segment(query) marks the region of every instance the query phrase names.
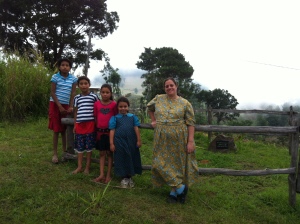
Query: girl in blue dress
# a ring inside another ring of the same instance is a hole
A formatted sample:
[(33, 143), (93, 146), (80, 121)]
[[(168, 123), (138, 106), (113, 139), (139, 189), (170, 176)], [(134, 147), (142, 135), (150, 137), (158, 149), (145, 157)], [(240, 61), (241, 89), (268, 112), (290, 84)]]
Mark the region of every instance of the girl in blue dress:
[(121, 187), (126, 188), (134, 187), (134, 184), (132, 178), (135, 174), (142, 174), (142, 169), (141, 160), (139, 148), (141, 147), (141, 139), (139, 129), (140, 123), (138, 117), (132, 113), (128, 113), (128, 109), (130, 105), (128, 99), (125, 97), (120, 97), (117, 102), (118, 114), (112, 117), (109, 122), (110, 136), (110, 149), (114, 154), (114, 171), (115, 175), (122, 178)]

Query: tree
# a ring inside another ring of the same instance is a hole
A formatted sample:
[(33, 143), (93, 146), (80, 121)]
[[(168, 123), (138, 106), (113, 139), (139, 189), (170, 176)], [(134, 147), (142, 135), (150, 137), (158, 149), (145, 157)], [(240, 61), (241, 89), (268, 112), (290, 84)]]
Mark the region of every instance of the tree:
[(121, 77), (118, 73), (118, 68), (115, 69), (110, 65), (109, 60), (110, 59), (106, 58), (106, 64), (103, 69), (103, 70), (99, 71), (101, 72), (103, 77), (106, 82), (112, 86), (112, 90), (115, 96), (117, 97), (121, 96), (120, 84), (121, 82)]
[[(230, 94), (227, 90), (219, 89), (217, 88), (212, 91), (208, 90), (210, 91), (202, 90), (198, 95), (198, 97), (199, 101), (203, 101), (205, 102), (207, 106), (211, 106), (212, 109), (235, 109), (238, 104), (238, 102), (235, 97)], [(217, 118), (217, 124), (220, 124), (221, 121), (226, 121), (226, 120), (230, 121), (236, 119), (234, 118), (239, 116), (239, 113), (235, 113), (219, 112), (215, 112), (213, 116)]]
[[(117, 29), (117, 23), (119, 19), (117, 12), (107, 12), (106, 0), (74, 0), (70, 1), (56, 0), (2, 0), (0, 3), (0, 18), (1, 22), (0, 33), (0, 47), (7, 51), (13, 51), (17, 50), (21, 55), (34, 49), (43, 55), (45, 61), (52, 67), (58, 59), (62, 57), (67, 57), (74, 61), (76, 67), (85, 64), (88, 50), (86, 38), (90, 30), (93, 37), (103, 38)], [(91, 50), (89, 55), (90, 59), (101, 60), (104, 52), (100, 49)]]
[(139, 60), (136, 64), (139, 69), (147, 71), (140, 77), (146, 79), (142, 84), (143, 87), (145, 87), (143, 94), (148, 101), (153, 98), (156, 94), (160, 94), (164, 93), (163, 86), (163, 80), (171, 76), (177, 80), (179, 86), (179, 91), (184, 92), (184, 84), (192, 82), (191, 76), (193, 75), (194, 70), (192, 66), (185, 59), (183, 55), (178, 52), (178, 50), (168, 47), (161, 48), (157, 48), (153, 50), (150, 48), (145, 48), (145, 51), (139, 56)]
[(266, 119), (266, 115), (260, 114), (258, 114), (256, 120), (256, 125), (259, 126), (268, 126), (268, 121)]

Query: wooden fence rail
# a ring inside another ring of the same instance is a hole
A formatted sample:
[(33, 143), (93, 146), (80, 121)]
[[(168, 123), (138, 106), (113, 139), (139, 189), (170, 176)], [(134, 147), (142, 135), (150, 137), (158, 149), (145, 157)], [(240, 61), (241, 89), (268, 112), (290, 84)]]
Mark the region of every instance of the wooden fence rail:
[[(298, 146), (299, 148), (299, 128), (296, 124), (294, 117), (295, 113), (293, 112), (288, 113), (284, 112), (279, 114), (290, 115), (290, 124), (294, 126), (279, 127), (269, 126), (231, 126), (209, 125), (195, 125), (195, 131), (202, 132), (207, 132), (209, 133), (213, 132), (236, 133), (247, 133), (270, 134), (275, 134), (285, 135), (289, 137), (289, 150), (291, 158), (290, 164), (290, 168), (276, 169), (252, 170), (236, 170), (217, 168), (199, 168), (199, 174), (219, 174), (237, 176), (260, 176), (265, 175), (284, 174), (288, 174), (289, 198), (289, 204), (294, 207), (296, 203), (296, 193), (300, 193), (300, 162), (298, 157), (299, 153)], [(66, 155), (67, 159), (75, 159), (76, 157), (74, 152), (73, 143), (74, 139), (73, 130), (73, 118), (63, 118), (61, 123), (68, 125), (67, 132), (67, 145), (68, 155)], [(153, 129), (150, 124), (141, 124), (140, 128), (147, 129)], [(143, 165), (143, 169), (150, 170), (152, 166), (148, 165)], [(258, 110), (252, 110), (256, 112)], [(263, 111), (258, 111), (261, 113)]]

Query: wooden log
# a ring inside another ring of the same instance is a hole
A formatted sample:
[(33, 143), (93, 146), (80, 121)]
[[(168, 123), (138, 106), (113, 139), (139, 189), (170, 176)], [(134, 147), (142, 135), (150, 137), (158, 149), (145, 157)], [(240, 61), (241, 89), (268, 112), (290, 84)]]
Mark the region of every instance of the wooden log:
[(207, 132), (211, 131), (216, 132), (237, 133), (280, 133), (284, 134), (295, 133), (298, 131), (298, 126), (277, 127), (271, 126), (229, 126), (211, 125), (196, 125), (195, 128), (196, 131), (202, 131)]
[[(277, 174), (295, 174), (296, 170), (295, 166), (294, 168), (276, 169), (255, 170), (237, 170), (218, 168), (199, 168), (198, 170), (199, 174), (219, 174), (235, 176), (259, 176)], [(77, 159), (77, 155), (66, 153), (64, 156), (65, 159), (70, 160), (75, 160)], [(151, 165), (142, 165), (143, 170), (151, 170)], [(92, 157), (92, 162), (99, 163), (99, 159), (93, 158)]]
[(219, 174), (237, 176), (260, 176), (264, 175), (281, 174), (289, 174), (294, 173), (295, 175), (296, 169), (295, 167), (291, 167), (293, 168), (275, 169), (255, 170), (236, 170), (220, 168), (198, 168), (199, 174)]
[(74, 118), (62, 118), (61, 120), (62, 124), (73, 126), (74, 126)]
[[(277, 127), (271, 126), (230, 126), (210, 125), (196, 125), (195, 128), (196, 131), (201, 131), (208, 132), (212, 131), (213, 132), (217, 132), (238, 133), (279, 133), (284, 134), (297, 133), (298, 129), (299, 129), (298, 126)], [(61, 123), (68, 125), (73, 125), (73, 118), (63, 118)], [(140, 127), (146, 129), (153, 129), (153, 127), (149, 124), (141, 124)]]
[[(234, 113), (248, 113), (265, 114), (282, 115), (289, 115), (290, 113), (290, 111), (280, 111), (262, 110), (246, 110), (228, 109), (211, 109), (212, 112), (217, 112)], [(194, 109), (195, 112), (206, 112), (209, 110), (207, 109)], [(295, 111), (291, 112), (294, 114), (298, 114), (299, 113)]]
[[(299, 130), (298, 126), (277, 127), (271, 126), (230, 126), (210, 125), (195, 125), (195, 131), (212, 132), (216, 132), (237, 133), (251, 133), (262, 134), (266, 133), (269, 134), (271, 133), (283, 135), (287, 135), (291, 133), (295, 133)], [(140, 127), (146, 129), (153, 129), (153, 127), (149, 124), (141, 124)]]
[[(296, 173), (296, 169), (297, 168), (293, 167), (292, 168), (276, 169), (255, 170), (238, 170), (219, 168), (198, 168), (199, 175), (200, 174), (219, 174), (237, 176), (259, 176), (277, 174), (294, 174)], [(77, 155), (72, 154), (68, 153), (65, 153), (64, 158), (68, 160), (77, 160)], [(142, 165), (143, 170), (151, 170), (152, 165)], [(93, 158), (91, 158), (92, 162), (99, 163), (99, 159)]]

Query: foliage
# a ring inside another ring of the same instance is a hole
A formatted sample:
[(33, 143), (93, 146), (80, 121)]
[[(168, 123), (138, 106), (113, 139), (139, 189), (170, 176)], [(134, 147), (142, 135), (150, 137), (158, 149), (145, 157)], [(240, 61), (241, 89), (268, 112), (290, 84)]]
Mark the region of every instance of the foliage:
[(146, 122), (147, 114), (144, 107), (143, 106), (142, 102), (143, 100), (143, 96), (134, 94), (133, 93), (129, 93), (124, 96), (127, 97), (130, 103), (129, 112), (135, 114), (139, 119), (140, 123), (144, 123)]
[(81, 198), (81, 199), (84, 203), (88, 205), (88, 206), (82, 213), (82, 214), (86, 213), (89, 209), (94, 209), (98, 207), (101, 207), (103, 202), (104, 197), (107, 190), (110, 185), (110, 181), (102, 192), (101, 190), (95, 193), (90, 193), (90, 200), (86, 200), (85, 198)]
[[(50, 75), (52, 72), (47, 69), (43, 62), (41, 55), (36, 54), (35, 57), (36, 61), (34, 62), (27, 56), (20, 57), (16, 55), (3, 54), (0, 60), (0, 112), (0, 120), (22, 120), (29, 116), (37, 117), (38, 116), (46, 115), (49, 103), (50, 89)], [(35, 54), (33, 51), (31, 54)]]
[[(227, 90), (217, 88), (212, 91), (210, 89), (209, 91), (203, 90), (198, 94), (198, 97), (199, 101), (204, 101), (207, 106), (212, 108), (213, 109), (235, 109), (238, 104), (238, 102), (234, 96), (230, 94)], [(220, 124), (221, 121), (228, 121), (233, 120), (240, 115), (239, 114), (239, 113), (216, 112), (215, 111), (213, 116), (217, 118), (217, 124)]]
[[(1, 205), (0, 210), (1, 223), (110, 223), (189, 223), (193, 224), (204, 223), (209, 224), (220, 223), (224, 224), (241, 223), (254, 223), (295, 224), (299, 222), (300, 216), (299, 210), (300, 206), (298, 194), (295, 208), (290, 207), (288, 203), (288, 184), (287, 175), (250, 176), (233, 176), (200, 174), (199, 181), (190, 187), (186, 204), (183, 206), (179, 204), (167, 204), (165, 199), (169, 192), (169, 187), (153, 188), (151, 181), (151, 171), (144, 169), (142, 175), (134, 176), (135, 188), (131, 190), (110, 187), (119, 184), (120, 180), (114, 176), (109, 188), (93, 183), (92, 179), (99, 175), (99, 163), (92, 163), (90, 175), (78, 174), (72, 176), (71, 172), (77, 167), (76, 159), (55, 165), (51, 163), (52, 151), (52, 134), (47, 129), (47, 118), (24, 123), (0, 123), (0, 170), (1, 182), (0, 201)], [(241, 138), (234, 138), (238, 149), (237, 153), (224, 154), (207, 151), (207, 136), (203, 133), (196, 133), (195, 139), (197, 147), (196, 156), (199, 167), (204, 168), (253, 169), (278, 168), (290, 167), (290, 157), (287, 147), (279, 147), (273, 144), (251, 141)], [(151, 164), (153, 137), (153, 130), (141, 129), (142, 142), (141, 155), (143, 165)], [(97, 152), (92, 157), (99, 156)]]
[(207, 121), (206, 116), (200, 113), (195, 113), (195, 118), (196, 124), (202, 125), (206, 125), (207, 123)]
[[(1, 25), (0, 34), (0, 44), (4, 49), (13, 51), (17, 50), (22, 55), (34, 48), (43, 55), (44, 59), (49, 65), (53, 66), (56, 61), (63, 56), (71, 59), (75, 62), (77, 66), (84, 64), (86, 61), (88, 51), (86, 37), (91, 29), (92, 37), (103, 38), (117, 29), (117, 23), (119, 19), (117, 12), (107, 12), (106, 0), (74, 0), (70, 1), (52, 0), (2, 0), (0, 4), (1, 9), (0, 14)], [(100, 49), (91, 50), (89, 58), (94, 59), (101, 60), (104, 52)]]
[(121, 88), (120, 90), (121, 77), (119, 73), (118, 72), (118, 68), (114, 69), (111, 65), (109, 61), (109, 58), (106, 58), (106, 64), (102, 70), (100, 72), (102, 73), (102, 77), (103, 75), (105, 81), (112, 86), (112, 90), (115, 97), (118, 98), (120, 95), (121, 97)]
[(232, 120), (226, 123), (229, 125), (232, 126), (250, 126), (254, 123), (250, 120), (240, 119), (235, 119), (237, 120)]
[[(150, 48), (145, 48), (145, 50), (139, 57), (140, 60), (136, 63), (138, 69), (147, 71), (140, 77), (145, 79), (141, 86), (145, 87), (143, 94), (148, 101), (154, 97), (158, 94), (163, 94), (164, 92), (163, 82), (166, 78), (171, 77), (175, 78), (178, 82), (178, 88), (179, 92), (186, 93), (190, 90), (198, 91), (201, 86), (194, 84), (188, 84), (192, 82), (191, 76), (192, 77), (194, 70), (192, 66), (186, 61), (184, 56), (175, 49), (168, 47), (161, 48), (157, 48), (153, 50)], [(185, 87), (189, 87), (186, 91)]]
[[(271, 126), (284, 126), (289, 125), (288, 123), (289, 117), (287, 116), (272, 114), (265, 114), (267, 115), (263, 115), (263, 116), (266, 121), (266, 125)], [(288, 113), (289, 110), (290, 112), (290, 108), (284, 107), (282, 109), (278, 106), (274, 106), (270, 105), (263, 110), (278, 111), (286, 111)], [(259, 122), (259, 119), (258, 120)]]

